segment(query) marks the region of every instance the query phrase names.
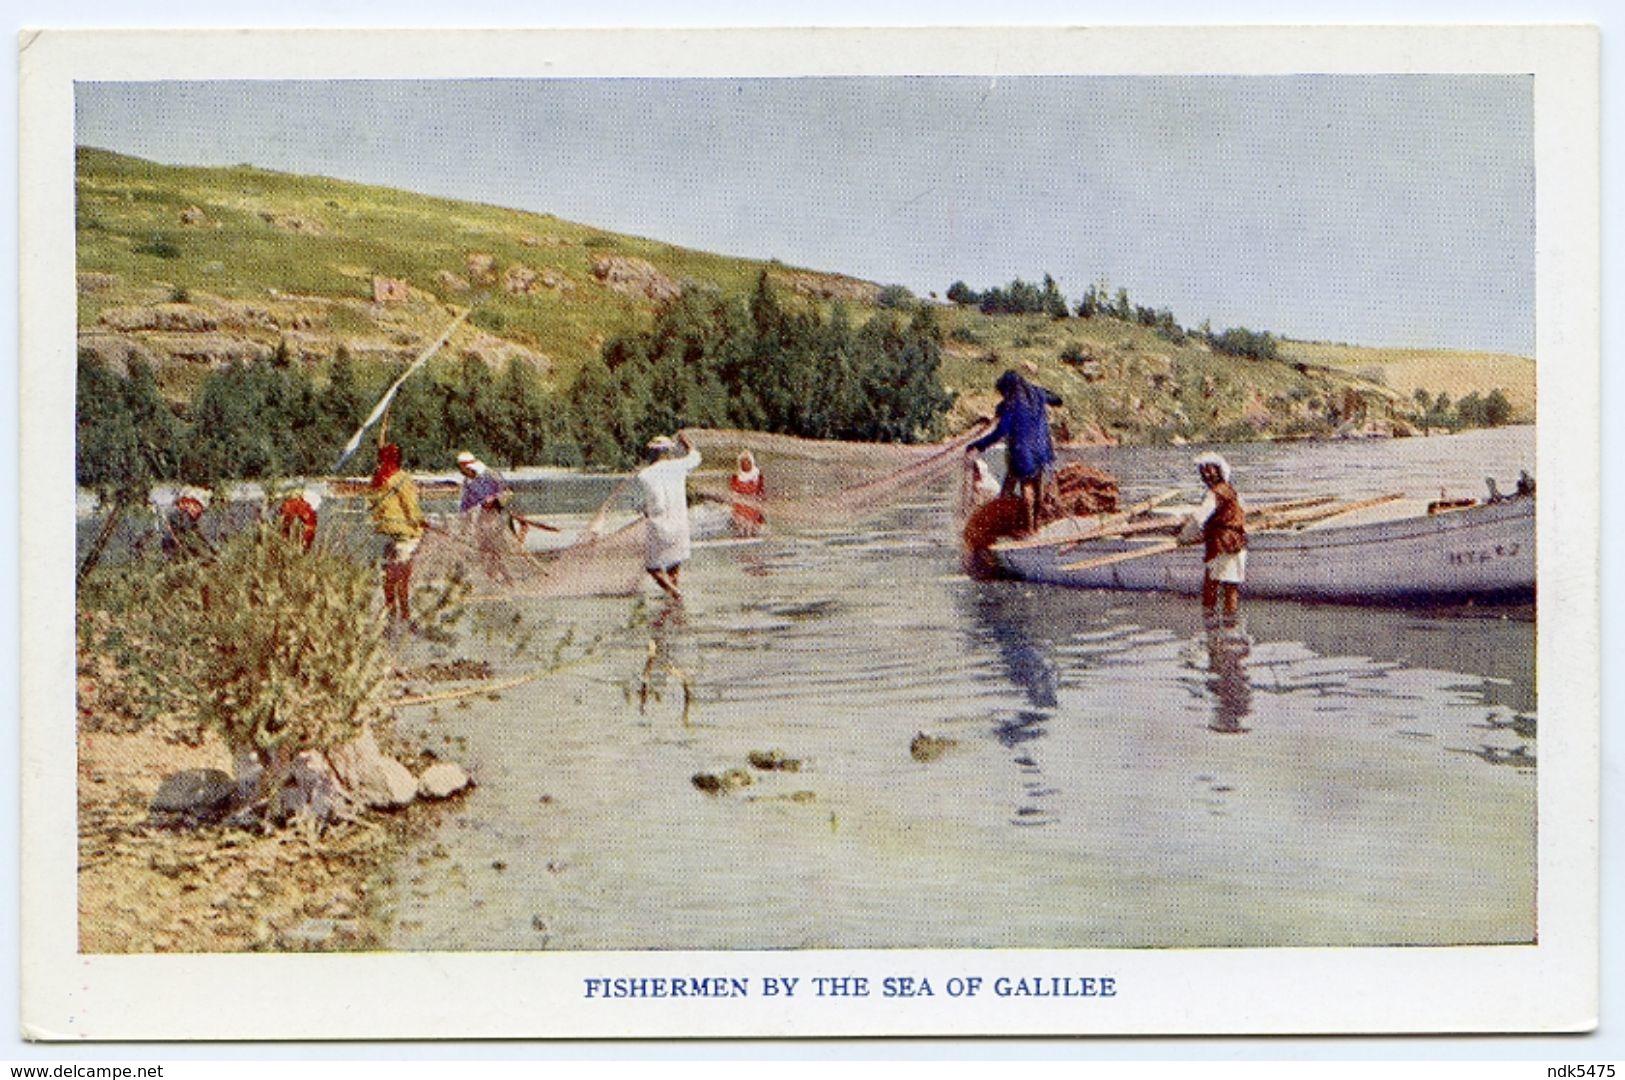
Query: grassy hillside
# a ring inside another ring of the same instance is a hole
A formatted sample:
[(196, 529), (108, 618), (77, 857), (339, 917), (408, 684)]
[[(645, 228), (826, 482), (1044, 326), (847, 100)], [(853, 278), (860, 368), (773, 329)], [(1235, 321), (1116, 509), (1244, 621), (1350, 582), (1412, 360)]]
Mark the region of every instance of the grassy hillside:
[[(206, 366), (242, 351), (244, 341), (272, 348), (284, 340), (313, 357), (343, 344), (357, 357), (399, 361), (430, 342), (449, 319), (441, 306), (474, 307), (475, 313), (447, 352), (525, 350), (543, 370), (564, 381), (610, 337), (647, 326), (659, 302), (686, 281), (706, 283), (727, 292), (745, 292), (767, 264), (701, 253), (538, 215), (308, 176), (284, 175), (250, 167), (180, 169), (81, 147), (77, 159), (79, 322), (84, 334), (118, 333), (149, 348), (159, 361), (191, 357)], [(835, 275), (805, 273), (774, 266), (787, 292), (815, 299), (825, 294), (870, 295), (874, 287)], [(410, 288), (406, 302), (374, 304), (374, 277), (403, 279)], [(190, 326), (180, 315), (133, 312), (179, 300), (199, 310)], [(173, 340), (177, 334), (212, 333), (231, 340), (210, 342)], [(184, 395), (185, 378), (170, 370), (162, 381)]]
[(1535, 410), (1535, 361), (1510, 354), (1372, 347), (1291, 341), (1283, 344), (1284, 357), (1378, 380), (1409, 401), (1418, 388), (1436, 395), (1443, 391), (1456, 401), (1471, 393), (1486, 394), (1500, 388), (1511, 401), (1518, 419), (1532, 422)]
[[(247, 167), (183, 169), (81, 147), (77, 163), (80, 350), (118, 366), (137, 356), (152, 360), (167, 397), (189, 402), (207, 375), (233, 359), (295, 361), (318, 373), (341, 351), (365, 370), (397, 369), (434, 340), (462, 307), (474, 312), (442, 351), (446, 360), (482, 358), (495, 369), (514, 357), (530, 362), (557, 391), (612, 337), (648, 329), (666, 301), (687, 282), (746, 296), (764, 269), (786, 303), (826, 310), (839, 299), (857, 324), (911, 300), (854, 278), (699, 252), (536, 214), (315, 177), (281, 174)], [(993, 411), (992, 381), (1006, 367), (1027, 367), (1068, 401), (1063, 418), (1073, 437), (1134, 442), (1282, 437), (1400, 429), (1416, 387), (1452, 395), (1501, 388), (1524, 419), (1533, 415), (1534, 365), (1525, 358), (1283, 342), (1277, 361), (1218, 355), (1195, 336), (1175, 345), (1143, 325), (1107, 318), (984, 315), (972, 308), (944, 307), (944, 384), (957, 396), (950, 427)], [(404, 281), (404, 298), (375, 300), (375, 279)]]

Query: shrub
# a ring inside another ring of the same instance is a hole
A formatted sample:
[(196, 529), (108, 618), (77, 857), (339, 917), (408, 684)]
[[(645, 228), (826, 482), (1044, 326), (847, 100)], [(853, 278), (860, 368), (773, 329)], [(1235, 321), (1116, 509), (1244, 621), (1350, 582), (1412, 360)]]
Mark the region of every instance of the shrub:
[(143, 702), (166, 702), (179, 721), (217, 731), (234, 753), (251, 752), (264, 762), (287, 763), (301, 750), (331, 748), (353, 739), (366, 723), (383, 715), (383, 687), (391, 667), (374, 569), (319, 547), (310, 551), (264, 524), (228, 540), (213, 559), (164, 565), (134, 564), (84, 599), (112, 609), (100, 647), (112, 647)]
[(154, 234), (151, 238), (134, 245), (133, 253), (167, 259), (178, 259), (182, 253), (178, 244), (172, 239), (161, 234)]
[(886, 285), (881, 289), (876, 302), (883, 308), (908, 311), (912, 309), (917, 302), (916, 297), (905, 285)]
[(475, 326), (494, 334), (500, 334), (506, 329), (507, 319), (503, 312), (490, 308), (478, 308), (471, 316), (469, 321)]

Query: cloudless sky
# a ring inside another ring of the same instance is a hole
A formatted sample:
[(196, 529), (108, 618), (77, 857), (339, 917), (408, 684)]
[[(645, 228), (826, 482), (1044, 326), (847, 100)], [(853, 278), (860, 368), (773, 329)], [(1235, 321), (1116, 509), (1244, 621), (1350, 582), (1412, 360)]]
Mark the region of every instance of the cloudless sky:
[(1531, 79), (1523, 76), (1374, 76), (1266, 77), (931, 77), (162, 83), (81, 84), (77, 93), (77, 141), (174, 164), (254, 164), (526, 209), (690, 247), (838, 272), (941, 294), (958, 278), (979, 289), (1051, 273), (1072, 301), (1102, 277), (1140, 304), (1170, 308), (1184, 325), (1243, 326), (1303, 338), (1534, 353), (1534, 191)]

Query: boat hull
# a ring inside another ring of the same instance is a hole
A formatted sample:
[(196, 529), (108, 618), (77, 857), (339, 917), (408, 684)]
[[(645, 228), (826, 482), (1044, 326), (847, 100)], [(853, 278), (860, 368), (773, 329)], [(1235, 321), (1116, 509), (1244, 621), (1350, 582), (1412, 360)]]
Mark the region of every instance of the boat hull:
[[(1258, 532), (1250, 536), (1244, 594), (1257, 597), (1353, 603), (1387, 604), (1439, 600), (1528, 600), (1535, 592), (1535, 499), (1521, 498), (1442, 514), (1406, 518), (1356, 526)], [(1068, 571), (1065, 565), (1140, 549), (1144, 545), (1128, 540), (1101, 540), (1075, 546), (993, 547), (992, 553), (1003, 573), (1021, 580), (1074, 587), (1193, 594), (1200, 592), (1204, 572), (1199, 544), (1107, 564)]]

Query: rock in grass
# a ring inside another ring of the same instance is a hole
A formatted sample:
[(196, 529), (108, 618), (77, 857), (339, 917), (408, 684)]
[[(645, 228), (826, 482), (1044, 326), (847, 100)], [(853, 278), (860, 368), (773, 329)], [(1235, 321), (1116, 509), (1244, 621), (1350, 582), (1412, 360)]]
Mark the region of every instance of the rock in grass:
[(443, 799), (462, 791), (472, 785), (472, 779), (461, 766), (450, 762), (439, 762), (426, 769), (418, 779), (418, 793), (427, 798)]

